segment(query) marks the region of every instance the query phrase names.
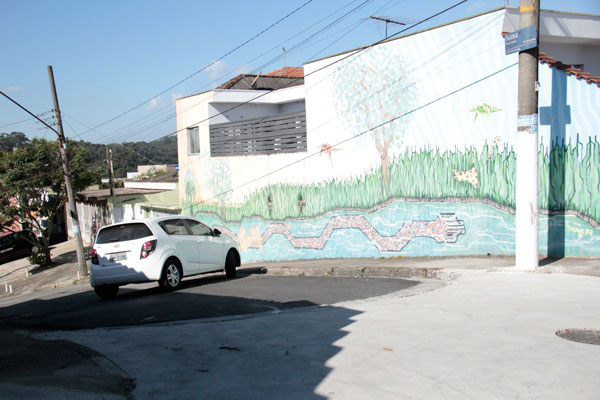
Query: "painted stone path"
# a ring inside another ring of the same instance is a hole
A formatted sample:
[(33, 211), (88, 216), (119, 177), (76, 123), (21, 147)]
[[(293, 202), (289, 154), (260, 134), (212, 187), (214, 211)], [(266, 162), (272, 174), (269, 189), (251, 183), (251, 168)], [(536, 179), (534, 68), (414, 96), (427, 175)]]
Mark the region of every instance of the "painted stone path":
[(282, 223), (273, 223), (261, 234), (257, 228), (250, 228), (250, 234), (246, 234), (242, 227), (239, 235), (225, 227), (216, 226), (222, 232), (238, 241), (243, 252), (249, 248), (258, 248), (262, 250), (262, 246), (275, 234), (284, 235), (294, 248), (320, 250), (324, 248), (335, 230), (344, 229), (358, 229), (382, 252), (400, 252), (414, 237), (429, 237), (440, 243), (455, 243), (459, 235), (466, 233), (464, 222), (457, 219), (454, 213), (440, 213), (437, 219), (430, 221), (414, 221), (405, 223), (395, 236), (382, 236), (363, 215), (339, 215), (331, 218), (321, 235), (317, 237), (297, 237), (290, 231), (290, 227)]

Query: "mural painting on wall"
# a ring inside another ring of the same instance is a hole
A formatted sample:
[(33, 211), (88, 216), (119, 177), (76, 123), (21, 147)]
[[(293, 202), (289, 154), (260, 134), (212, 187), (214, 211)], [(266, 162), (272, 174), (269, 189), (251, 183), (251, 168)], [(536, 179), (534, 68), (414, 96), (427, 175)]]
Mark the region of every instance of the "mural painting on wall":
[(331, 218), (319, 237), (295, 236), (292, 232), (292, 226), (281, 223), (271, 223), (262, 235), (257, 227), (250, 228), (248, 235), (242, 226), (238, 234), (223, 226), (218, 227), (224, 233), (239, 241), (242, 251), (251, 248), (257, 248), (261, 250), (264, 244), (275, 234), (283, 235), (294, 249), (305, 249), (322, 250), (331, 238), (335, 230), (356, 229), (363, 233), (367, 240), (381, 252), (400, 252), (413, 238), (420, 237), (431, 238), (438, 243), (455, 243), (459, 235), (465, 234), (464, 222), (458, 221), (453, 213), (441, 213), (434, 221), (419, 221), (405, 222), (397, 234), (390, 236), (381, 235), (364, 215), (337, 215)]
[[(370, 167), (358, 176), (327, 180), (310, 184), (276, 184), (256, 188), (238, 204), (230, 204), (227, 199), (211, 204), (190, 204), (188, 213), (199, 217), (240, 241), (244, 261), (293, 258), (449, 255), (514, 254), (514, 218), (516, 175), (516, 152), (511, 143), (503, 142), (494, 126), (494, 118), (502, 117), (502, 110), (491, 102), (460, 106), (465, 113), (472, 113), (471, 123), (483, 124), (488, 139), (483, 146), (440, 150), (426, 146), (418, 149), (403, 148), (402, 142), (410, 127), (408, 118), (397, 118), (416, 107), (417, 90), (400, 61), (392, 65), (374, 52), (351, 72), (341, 69), (331, 77), (332, 91), (340, 118), (355, 135), (360, 146), (372, 146), (379, 156), (379, 163)], [(552, 253), (556, 243), (562, 243), (564, 255), (600, 257), (600, 142), (588, 132), (583, 140), (566, 134), (566, 106), (559, 110), (561, 86), (560, 70), (552, 87), (553, 103), (547, 110), (541, 109), (541, 125), (553, 124), (549, 147), (542, 142), (539, 151), (540, 230), (540, 252)], [(212, 193), (225, 193), (231, 189), (231, 173), (224, 158), (219, 181), (212, 180)], [(338, 147), (323, 142), (318, 158), (327, 157), (333, 168)], [(358, 151), (349, 143), (342, 151)]]
[(341, 62), (331, 80), (332, 91), (336, 110), (338, 115), (345, 125), (348, 132), (358, 135), (356, 139), (357, 143), (375, 147), (380, 156), (381, 190), (385, 195), (390, 189), (390, 155), (402, 145), (403, 138), (407, 133), (410, 121), (409, 111), (415, 109), (417, 94), (417, 87), (404, 65), (402, 58), (394, 52), (395, 47), (376, 46), (359, 53)]

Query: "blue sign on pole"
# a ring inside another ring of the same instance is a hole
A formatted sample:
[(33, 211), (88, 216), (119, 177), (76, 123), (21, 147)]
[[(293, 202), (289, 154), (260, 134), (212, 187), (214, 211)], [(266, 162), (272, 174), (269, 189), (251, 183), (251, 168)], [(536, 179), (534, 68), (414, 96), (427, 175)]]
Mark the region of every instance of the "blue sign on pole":
[(509, 54), (526, 50), (533, 48), (537, 46), (537, 25), (532, 25), (507, 34), (504, 38), (505, 40), (505, 54), (508, 55)]

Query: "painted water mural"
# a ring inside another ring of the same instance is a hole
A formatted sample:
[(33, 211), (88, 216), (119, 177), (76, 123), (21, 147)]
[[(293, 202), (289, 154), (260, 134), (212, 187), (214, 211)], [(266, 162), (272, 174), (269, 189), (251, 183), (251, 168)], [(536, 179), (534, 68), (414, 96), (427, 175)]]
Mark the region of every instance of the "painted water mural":
[[(353, 211), (327, 213), (320, 217), (300, 220), (292, 219), (276, 222), (257, 217), (245, 218), (240, 223), (225, 223), (215, 214), (196, 213), (195, 216), (240, 241), (243, 262), (266, 260), (370, 257), (460, 256), (465, 255), (468, 248), (468, 255), (501, 255), (514, 254), (515, 221), (513, 215), (486, 204), (442, 203), (427, 203), (395, 201), (386, 206), (370, 213)], [(600, 252), (596, 251), (600, 243), (600, 230), (574, 216), (568, 216), (565, 248), (569, 248), (569, 256), (584, 257), (600, 257)], [(540, 218), (540, 251), (543, 255), (547, 250), (548, 237), (545, 233), (549, 219), (543, 214)], [(360, 220), (364, 227), (351, 224), (332, 226), (332, 220)], [(449, 225), (444, 222), (444, 218), (448, 219)]]

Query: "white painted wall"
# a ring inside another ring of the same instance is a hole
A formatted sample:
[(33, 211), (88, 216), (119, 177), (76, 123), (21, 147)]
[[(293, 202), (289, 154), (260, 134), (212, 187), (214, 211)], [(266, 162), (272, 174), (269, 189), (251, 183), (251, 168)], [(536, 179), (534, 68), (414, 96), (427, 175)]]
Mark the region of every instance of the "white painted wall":
[[(281, 173), (272, 172), (307, 157), (307, 153), (298, 153), (275, 155), (210, 158), (209, 124), (236, 121), (274, 115), (284, 112), (298, 111), (304, 109), (304, 85), (289, 88), (269, 92), (259, 99), (252, 100), (262, 91), (216, 90), (177, 100), (176, 105), (177, 113), (180, 197), (184, 201), (186, 196), (186, 181), (193, 182), (196, 189), (196, 201), (220, 202), (214, 196), (223, 191), (220, 187), (215, 186), (215, 174), (221, 174), (226, 171), (231, 174), (228, 188), (241, 187), (226, 199), (233, 202), (241, 202), (247, 194), (255, 189), (251, 186), (243, 185), (250, 181), (257, 181), (260, 186), (272, 183), (291, 182), (308, 183), (317, 169), (307, 171), (308, 164), (302, 161)], [(200, 126), (200, 155), (188, 155), (186, 127), (191, 125)], [(245, 101), (252, 101), (230, 111), (226, 110)], [(224, 115), (209, 119), (219, 112), (224, 112)]]
[(210, 125), (231, 122), (237, 122), (250, 119), (261, 118), (276, 115), (279, 113), (279, 108), (277, 104), (261, 104), (253, 103), (240, 105), (239, 103), (222, 103), (212, 102), (208, 105), (209, 109), (209, 115), (211, 116)]

